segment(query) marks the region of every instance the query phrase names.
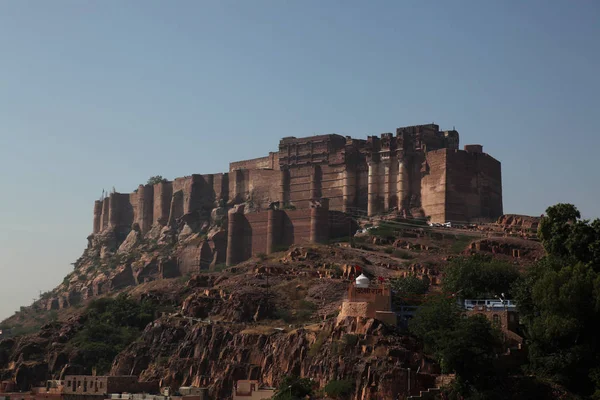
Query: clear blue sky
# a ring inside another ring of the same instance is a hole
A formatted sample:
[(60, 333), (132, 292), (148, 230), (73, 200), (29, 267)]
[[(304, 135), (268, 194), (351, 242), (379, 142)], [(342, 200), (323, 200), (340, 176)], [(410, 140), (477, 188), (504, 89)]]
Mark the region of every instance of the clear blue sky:
[(199, 173), (226, 171), (229, 161), (260, 156), (276, 149), (279, 137), (332, 132), (359, 137), (393, 131), (399, 126), (436, 122), (444, 129), (457, 128), (462, 144), (482, 143), (485, 151), (502, 161), (505, 212), (537, 215), (556, 202), (573, 202), (588, 217), (600, 216), (598, 159), (600, 99), (600, 3), (596, 1), (288, 1), (51, 1), (0, 1), (0, 168), (2, 179), (0, 203), (0, 317), (8, 316), (21, 305), (29, 305), (40, 290), (48, 290), (60, 283), (84, 248), (92, 226), (92, 206), (104, 188), (127, 192), (157, 173), (168, 178)]

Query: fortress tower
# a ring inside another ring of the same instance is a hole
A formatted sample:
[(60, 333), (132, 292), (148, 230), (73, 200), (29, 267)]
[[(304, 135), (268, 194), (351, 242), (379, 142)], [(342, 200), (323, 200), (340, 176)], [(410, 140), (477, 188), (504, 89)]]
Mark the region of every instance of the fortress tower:
[(459, 133), (455, 130), (441, 132), (436, 124), (398, 128), (395, 134), (386, 133), (363, 140), (333, 134), (301, 138), (287, 137), (280, 140), (278, 152), (263, 158), (230, 163), (230, 174), (238, 177), (234, 190), (237, 196), (234, 200), (252, 199), (254, 206), (265, 208), (270, 202), (277, 201), (297, 209), (308, 208), (311, 199), (328, 198), (330, 209), (357, 214), (363, 213), (369, 215), (396, 210), (407, 216), (430, 217), (432, 222), (465, 222), (483, 219), (494, 219), (502, 215), (501, 163), (482, 151), (482, 145), (468, 145), (459, 151)]

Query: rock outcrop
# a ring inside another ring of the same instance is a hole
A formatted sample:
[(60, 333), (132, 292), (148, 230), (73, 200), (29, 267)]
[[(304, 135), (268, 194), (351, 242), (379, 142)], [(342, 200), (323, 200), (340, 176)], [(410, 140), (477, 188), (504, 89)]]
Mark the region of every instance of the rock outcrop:
[(322, 387), (333, 379), (349, 379), (355, 382), (356, 389), (351, 398), (364, 400), (390, 398), (408, 394), (408, 367), (414, 372), (410, 379), (414, 389), (420, 390), (433, 386), (438, 368), (420, 353), (414, 340), (387, 328), (376, 320), (348, 317), (337, 326), (333, 321), (284, 332), (280, 332), (264, 327), (248, 327), (224, 323), (198, 323), (179, 317), (169, 317), (157, 320), (146, 329), (141, 338), (118, 356), (113, 366), (111, 374), (140, 374), (143, 379), (160, 379), (163, 386), (191, 385), (208, 387), (213, 398), (226, 398), (230, 395), (233, 382), (239, 379), (256, 379), (268, 385), (276, 385), (284, 375), (296, 375), (311, 378)]

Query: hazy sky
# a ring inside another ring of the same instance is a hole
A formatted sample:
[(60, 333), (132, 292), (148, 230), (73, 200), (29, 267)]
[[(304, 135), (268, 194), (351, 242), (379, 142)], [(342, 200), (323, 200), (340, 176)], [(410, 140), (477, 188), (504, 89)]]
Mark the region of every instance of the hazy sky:
[(400, 126), (435, 122), (443, 129), (458, 129), (462, 144), (479, 143), (503, 165), (504, 212), (538, 215), (555, 202), (573, 202), (586, 217), (600, 216), (598, 159), (600, 140), (600, 3), (596, 1), (333, 1), (284, 0), (262, 1), (28, 1), (0, 1), (0, 173), (2, 177), (0, 204), (0, 319), (61, 282), (83, 250), (92, 228), (93, 203), (105, 188), (129, 192), (153, 175), (176, 176), (227, 171), (229, 161), (260, 156), (277, 149), (279, 137), (334, 133), (359, 137), (393, 131)]

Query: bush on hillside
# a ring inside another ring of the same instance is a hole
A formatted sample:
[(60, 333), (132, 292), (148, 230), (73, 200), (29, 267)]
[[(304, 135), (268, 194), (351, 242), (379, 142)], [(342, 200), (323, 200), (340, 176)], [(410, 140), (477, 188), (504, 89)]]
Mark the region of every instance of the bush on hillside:
[(146, 300), (137, 302), (122, 294), (115, 298), (105, 298), (92, 301), (88, 306), (84, 314), (84, 327), (69, 341), (69, 346), (76, 350), (78, 354), (78, 362), (90, 373), (94, 367), (101, 374), (108, 372), (116, 355), (123, 350), (138, 337), (147, 324), (154, 320), (156, 309), (156, 303)]

